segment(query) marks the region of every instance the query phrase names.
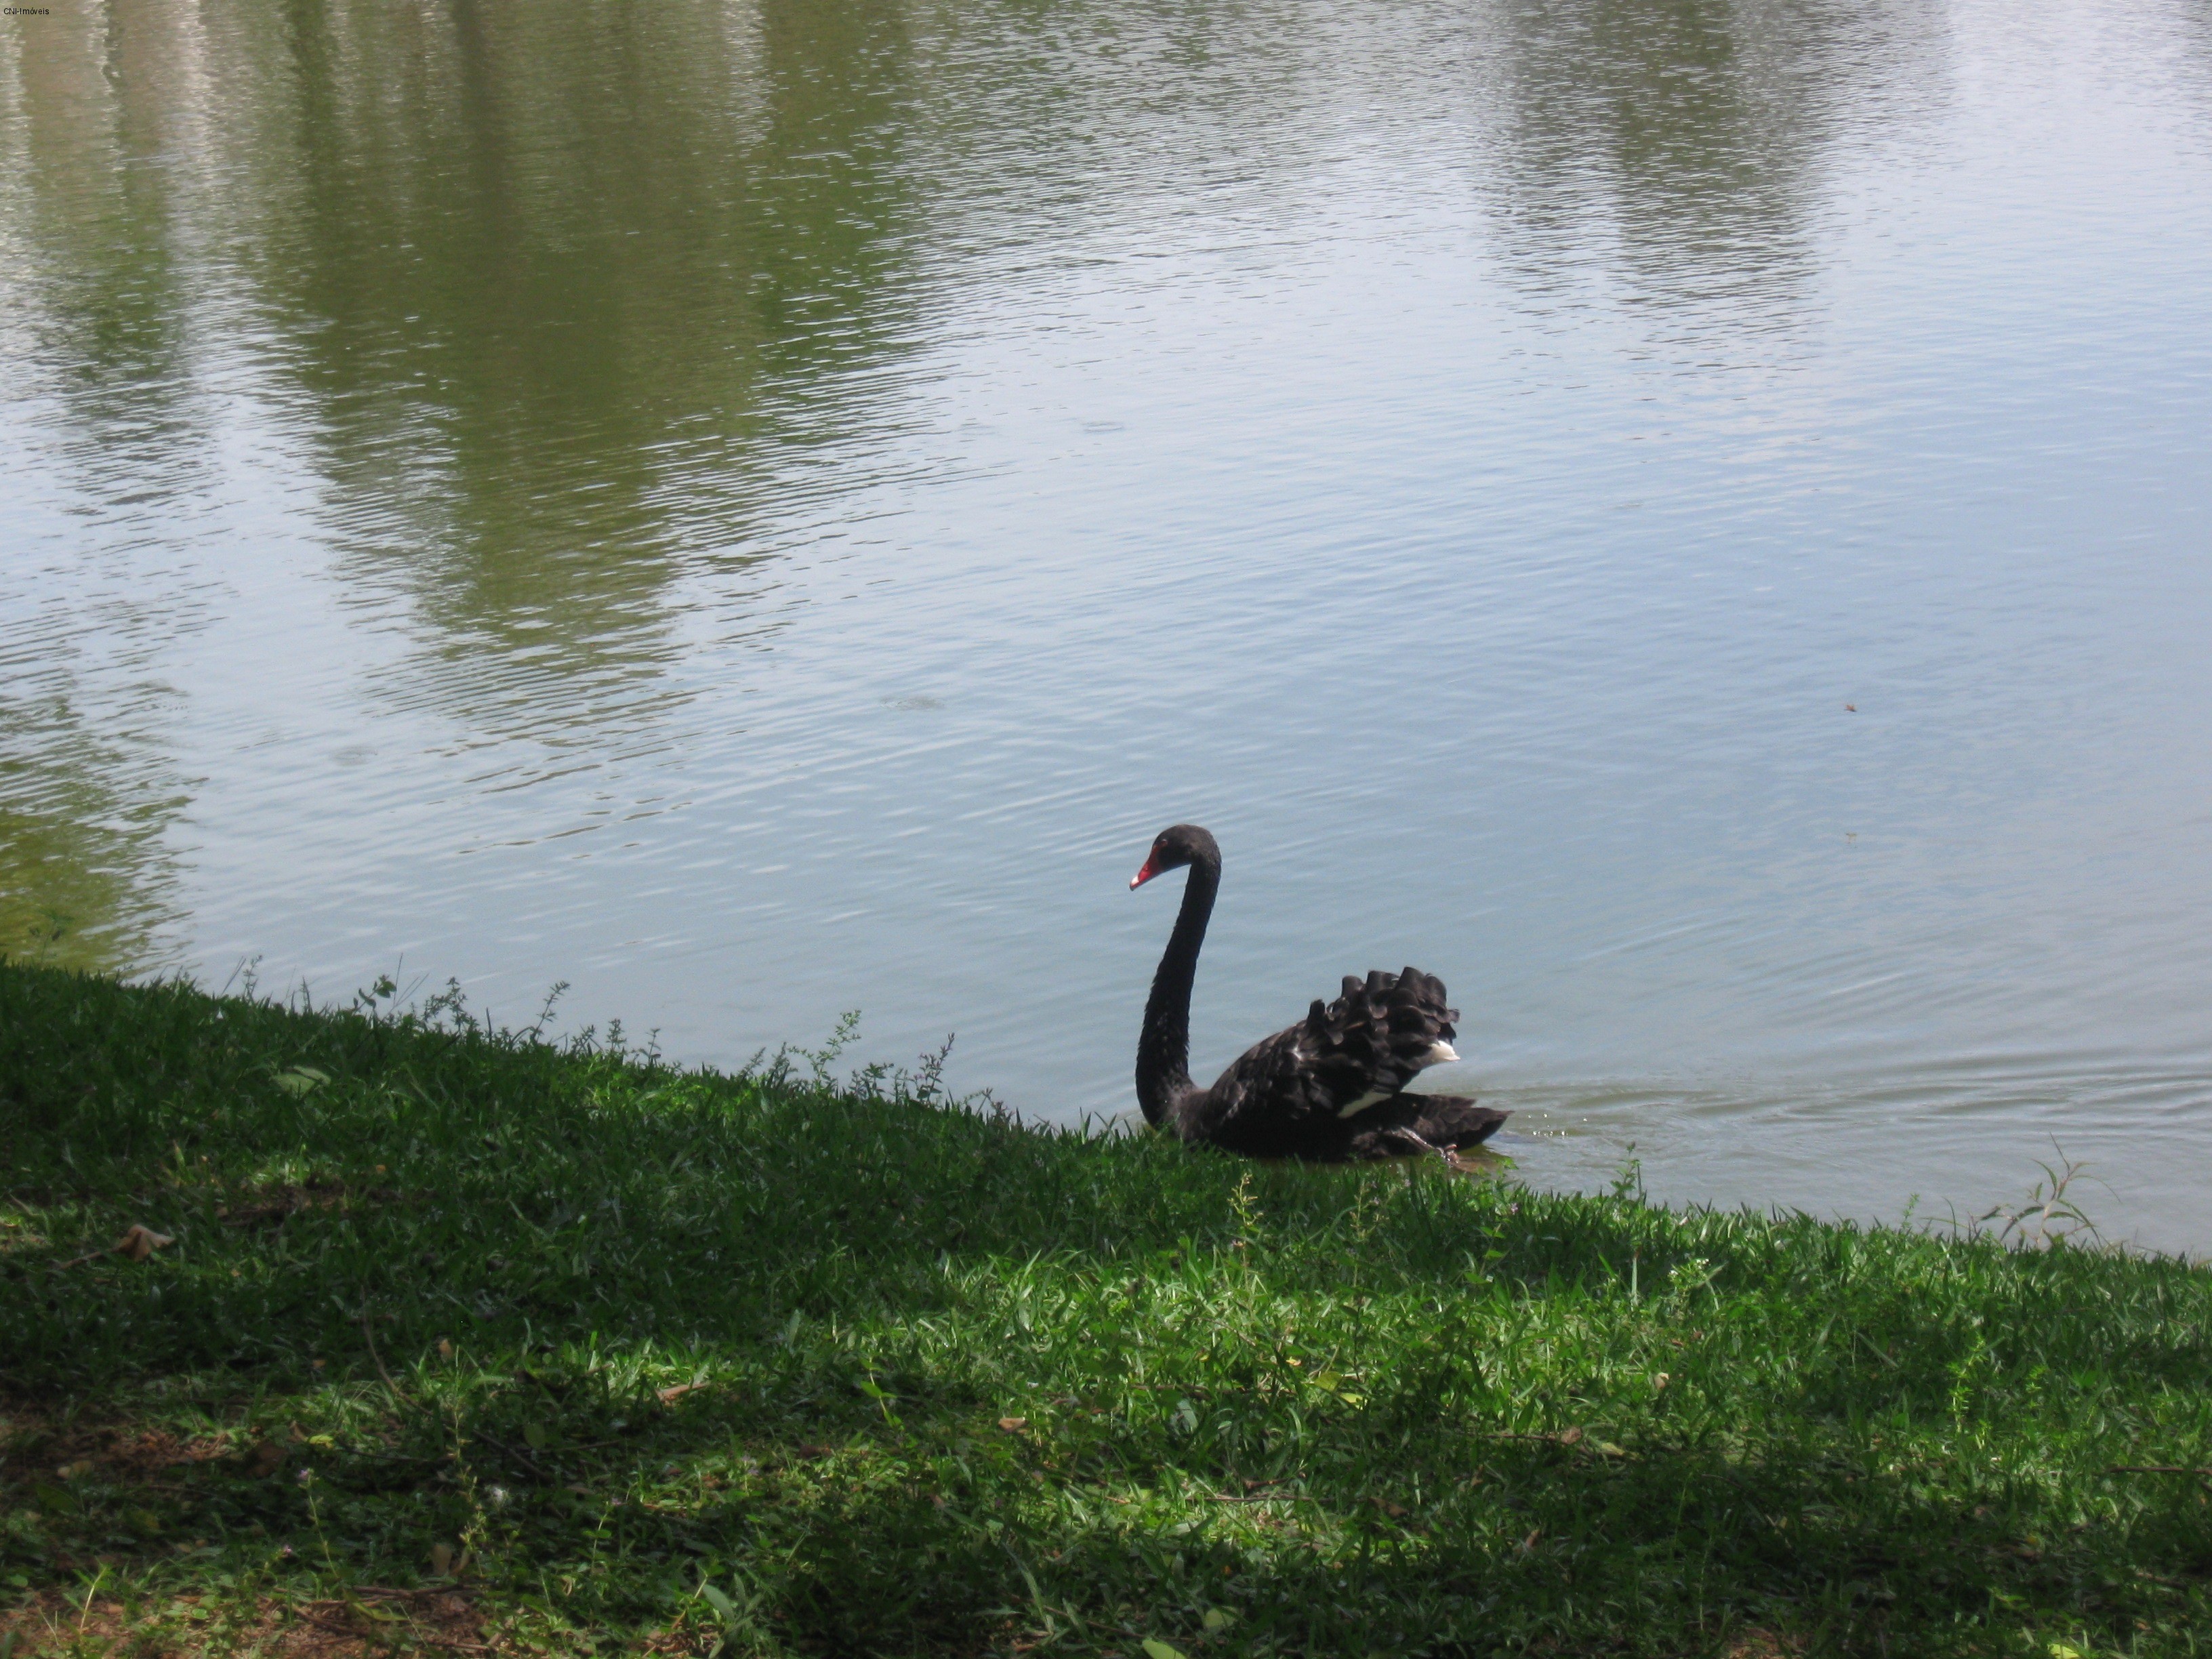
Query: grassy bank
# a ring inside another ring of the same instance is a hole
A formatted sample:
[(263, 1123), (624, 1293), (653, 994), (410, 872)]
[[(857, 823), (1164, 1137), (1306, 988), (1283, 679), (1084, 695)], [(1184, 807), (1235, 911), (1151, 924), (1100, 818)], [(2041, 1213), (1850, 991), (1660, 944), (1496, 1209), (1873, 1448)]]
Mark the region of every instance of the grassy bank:
[[(21, 1651), (529, 1651), (1146, 1655), (1289, 1654), (2199, 1654), (2212, 1646), (2212, 1275), (2168, 1261), (1648, 1206), (1403, 1171), (1262, 1169), (1140, 1138), (1093, 1141), (944, 1106), (927, 1077), (837, 1086), (805, 1067), (734, 1077), (672, 1069), (616, 1047), (484, 1032), (457, 1009), (301, 1011), (0, 966), (1, 1601)], [(107, 1248), (136, 1224), (174, 1241), (136, 1260)]]

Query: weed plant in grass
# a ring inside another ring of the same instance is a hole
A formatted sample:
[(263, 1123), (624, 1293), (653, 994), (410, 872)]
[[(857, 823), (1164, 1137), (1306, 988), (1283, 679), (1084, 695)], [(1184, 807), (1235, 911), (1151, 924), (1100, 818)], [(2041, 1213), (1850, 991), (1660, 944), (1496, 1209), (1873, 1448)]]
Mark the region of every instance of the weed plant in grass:
[[(0, 1318), (6, 1428), (0, 1578), (20, 1638), (64, 1647), (128, 1630), (156, 1650), (226, 1651), (314, 1637), (369, 1649), (644, 1646), (704, 1654), (2199, 1654), (2212, 1646), (2212, 1275), (2171, 1260), (1644, 1205), (1634, 1195), (1557, 1198), (1429, 1170), (1266, 1168), (1144, 1137), (1090, 1138), (944, 1102), (933, 1072), (831, 1083), (827, 1056), (731, 1075), (676, 1068), (608, 1042), (486, 1030), (451, 997), (405, 1013), (374, 997), (323, 1011), (0, 966)], [(107, 1248), (135, 1224), (174, 1240), (135, 1261)]]

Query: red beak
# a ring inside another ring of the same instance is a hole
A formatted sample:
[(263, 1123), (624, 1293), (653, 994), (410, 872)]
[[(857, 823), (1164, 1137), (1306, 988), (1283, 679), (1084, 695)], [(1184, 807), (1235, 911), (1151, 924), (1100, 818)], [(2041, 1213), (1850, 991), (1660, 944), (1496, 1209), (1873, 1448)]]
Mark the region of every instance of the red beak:
[(1146, 861), (1131, 879), (1129, 885), (1132, 890), (1152, 878), (1158, 872), (1154, 867), (1152, 859), (1148, 854)]

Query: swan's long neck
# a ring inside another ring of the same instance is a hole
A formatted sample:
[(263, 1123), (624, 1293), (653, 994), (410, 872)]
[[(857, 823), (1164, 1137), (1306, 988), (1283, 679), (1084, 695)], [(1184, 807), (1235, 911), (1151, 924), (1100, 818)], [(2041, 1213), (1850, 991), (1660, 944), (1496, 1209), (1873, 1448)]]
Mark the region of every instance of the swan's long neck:
[(1139, 1103), (1148, 1121), (1156, 1125), (1169, 1118), (1194, 1091), (1188, 1072), (1188, 1014), (1198, 957), (1219, 883), (1220, 866), (1217, 859), (1195, 860), (1189, 866), (1185, 890), (1176, 921), (1157, 971), (1146, 1008), (1134, 1075)]

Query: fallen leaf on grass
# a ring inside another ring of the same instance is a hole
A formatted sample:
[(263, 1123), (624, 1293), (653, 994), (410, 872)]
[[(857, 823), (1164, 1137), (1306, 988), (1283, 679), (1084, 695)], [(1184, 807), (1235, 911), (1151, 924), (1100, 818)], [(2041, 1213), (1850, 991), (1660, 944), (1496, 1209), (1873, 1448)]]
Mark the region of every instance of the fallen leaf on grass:
[(1210, 1633), (1217, 1632), (1225, 1628), (1231, 1623), (1233, 1615), (1221, 1608), (1212, 1608), (1206, 1613), (1202, 1622), (1204, 1630)]
[(998, 1426), (1003, 1431), (1009, 1432), (1018, 1432), (1026, 1428), (1028, 1420), (1024, 1418), (1008, 1416), (998, 1419)]
[(685, 1395), (703, 1387), (702, 1383), (686, 1383), (663, 1389), (657, 1392), (657, 1397), (664, 1406), (672, 1406)]
[(295, 1097), (301, 1097), (331, 1081), (329, 1074), (313, 1066), (297, 1066), (276, 1075), (274, 1079), (276, 1086), (284, 1092)]
[(65, 1270), (95, 1261), (104, 1253), (119, 1254), (133, 1262), (143, 1261), (155, 1250), (170, 1246), (176, 1242), (173, 1237), (155, 1232), (141, 1224), (134, 1224), (107, 1253), (97, 1250), (59, 1263), (58, 1267)]
[(1571, 1426), (1558, 1433), (1557, 1443), (1563, 1446), (1570, 1446), (1578, 1443), (1583, 1437), (1583, 1431), (1580, 1427)]
[(1167, 1643), (1152, 1638), (1145, 1638), (1141, 1644), (1144, 1652), (1148, 1656), (1148, 1659), (1185, 1659), (1185, 1656), (1178, 1650)]
[(1410, 1512), (1407, 1507), (1386, 1498), (1378, 1494), (1370, 1494), (1367, 1501), (1393, 1518), (1401, 1517)]
[(132, 1225), (114, 1247), (115, 1251), (133, 1261), (144, 1261), (155, 1250), (168, 1247), (175, 1243), (174, 1237), (157, 1233), (141, 1224)]

